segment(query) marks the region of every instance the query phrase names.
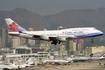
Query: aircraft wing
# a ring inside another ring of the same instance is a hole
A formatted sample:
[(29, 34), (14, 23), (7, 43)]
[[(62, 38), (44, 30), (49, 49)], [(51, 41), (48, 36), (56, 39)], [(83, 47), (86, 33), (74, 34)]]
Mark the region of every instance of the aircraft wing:
[(62, 35), (57, 37), (69, 38), (73, 38), (75, 36), (73, 35)]
[(52, 40), (59, 40), (60, 38), (60, 40), (65, 38), (65, 40), (69, 38), (69, 39), (73, 39), (74, 36), (72, 35), (64, 36), (66, 35), (60, 35), (58, 36), (51, 36), (49, 37), (51, 41)]
[[(69, 38), (71, 39), (75, 36), (71, 35), (58, 35), (60, 36), (54, 35), (48, 36), (49, 38), (51, 40), (55, 40), (59, 38)], [(35, 38), (39, 38), (43, 36), (47, 36), (48, 35), (36, 34), (32, 34), (34, 33), (28, 35), (31, 35)]]
[(48, 39), (49, 37), (49, 40), (56, 40), (60, 39), (65, 38), (66, 41), (67, 38), (71, 39), (75, 36), (71, 35), (60, 35), (52, 34), (48, 36), (43, 34), (43, 35), (39, 33), (35, 33), (31, 32), (32, 33), (24, 31), (20, 33), (18, 32), (9, 32), (8, 34), (12, 36), (19, 36), (23, 34), (24, 37), (24, 34), (32, 36), (33, 38), (37, 38)]
[(35, 38), (38, 38), (42, 36), (41, 34), (33, 34), (34, 39)]

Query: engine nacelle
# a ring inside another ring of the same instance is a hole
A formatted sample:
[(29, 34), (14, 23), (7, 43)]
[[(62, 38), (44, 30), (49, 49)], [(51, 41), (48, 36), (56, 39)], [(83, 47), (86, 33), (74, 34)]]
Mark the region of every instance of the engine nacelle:
[(20, 34), (20, 37), (27, 38), (33, 38), (33, 36), (26, 34)]
[(65, 42), (66, 40), (66, 38), (57, 37), (57, 41), (58, 40), (62, 42)]
[(49, 37), (45, 35), (43, 35), (39, 38), (46, 41), (49, 41)]

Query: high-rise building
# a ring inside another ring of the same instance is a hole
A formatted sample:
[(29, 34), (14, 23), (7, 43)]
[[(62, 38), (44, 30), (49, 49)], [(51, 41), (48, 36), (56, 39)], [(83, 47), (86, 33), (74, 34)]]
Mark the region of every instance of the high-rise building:
[(66, 49), (68, 52), (68, 54), (74, 54), (74, 53), (76, 50), (76, 43), (72, 41), (74, 40), (67, 40), (66, 45)]
[(77, 44), (76, 48), (77, 46), (77, 50), (78, 52), (78, 48), (80, 50), (83, 50), (84, 40), (82, 39), (74, 39), (73, 41)]
[(66, 42), (66, 50), (69, 51), (69, 49), (70, 43), (68, 39)]
[(82, 45), (81, 46), (81, 50), (83, 50), (83, 46), (84, 42), (83, 41), (85, 40), (81, 39), (78, 39), (77, 43), (78, 41), (78, 44)]
[[(28, 44), (30, 45), (34, 45), (35, 44), (35, 40), (28, 39)], [(28, 31), (34, 31), (34, 28), (30, 28), (32, 27), (28, 28)]]
[(77, 43), (73, 42), (73, 40), (70, 40), (70, 46), (69, 50), (72, 51), (76, 51), (76, 44)]
[(60, 49), (59, 54), (62, 55), (67, 55), (67, 51), (65, 45), (60, 45)]
[(0, 36), (0, 50), (2, 47), (2, 41)]
[(20, 38), (21, 42), (20, 40), (21, 43), (20, 44), (21, 46), (25, 44), (26, 44), (26, 39), (24, 38)]
[(11, 48), (15, 48), (19, 46), (20, 46), (20, 38), (16, 37), (15, 36), (12, 40), (13, 42), (13, 46), (12, 44), (13, 47)]
[(0, 34), (2, 47), (7, 47), (8, 41), (8, 29), (4, 28), (0, 28)]
[(28, 42), (30, 45), (34, 45), (35, 44), (35, 40), (33, 40), (29, 39)]

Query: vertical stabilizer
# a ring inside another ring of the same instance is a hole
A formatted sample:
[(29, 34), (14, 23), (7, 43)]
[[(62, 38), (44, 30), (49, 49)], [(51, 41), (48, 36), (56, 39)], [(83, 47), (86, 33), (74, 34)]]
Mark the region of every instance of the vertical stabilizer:
[(73, 55), (71, 55), (70, 58), (73, 58)]
[(5, 20), (10, 30), (11, 31), (16, 32), (17, 31), (19, 32), (26, 31), (15, 22), (11, 19), (9, 18), (5, 18)]
[(104, 53), (99, 57), (104, 57), (105, 59), (105, 53)]
[(93, 57), (93, 53), (92, 52), (89, 56), (91, 59)]
[(30, 65), (32, 58), (29, 58), (24, 65), (26, 66), (30, 66)]

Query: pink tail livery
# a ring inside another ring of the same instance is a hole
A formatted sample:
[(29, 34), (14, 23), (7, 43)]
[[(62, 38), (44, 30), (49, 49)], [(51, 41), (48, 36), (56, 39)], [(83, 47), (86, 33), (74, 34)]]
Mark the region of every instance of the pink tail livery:
[(15, 22), (11, 19), (9, 18), (5, 18), (5, 20), (10, 30), (10, 31), (17, 32), (17, 31), (19, 32), (26, 31), (21, 27)]

